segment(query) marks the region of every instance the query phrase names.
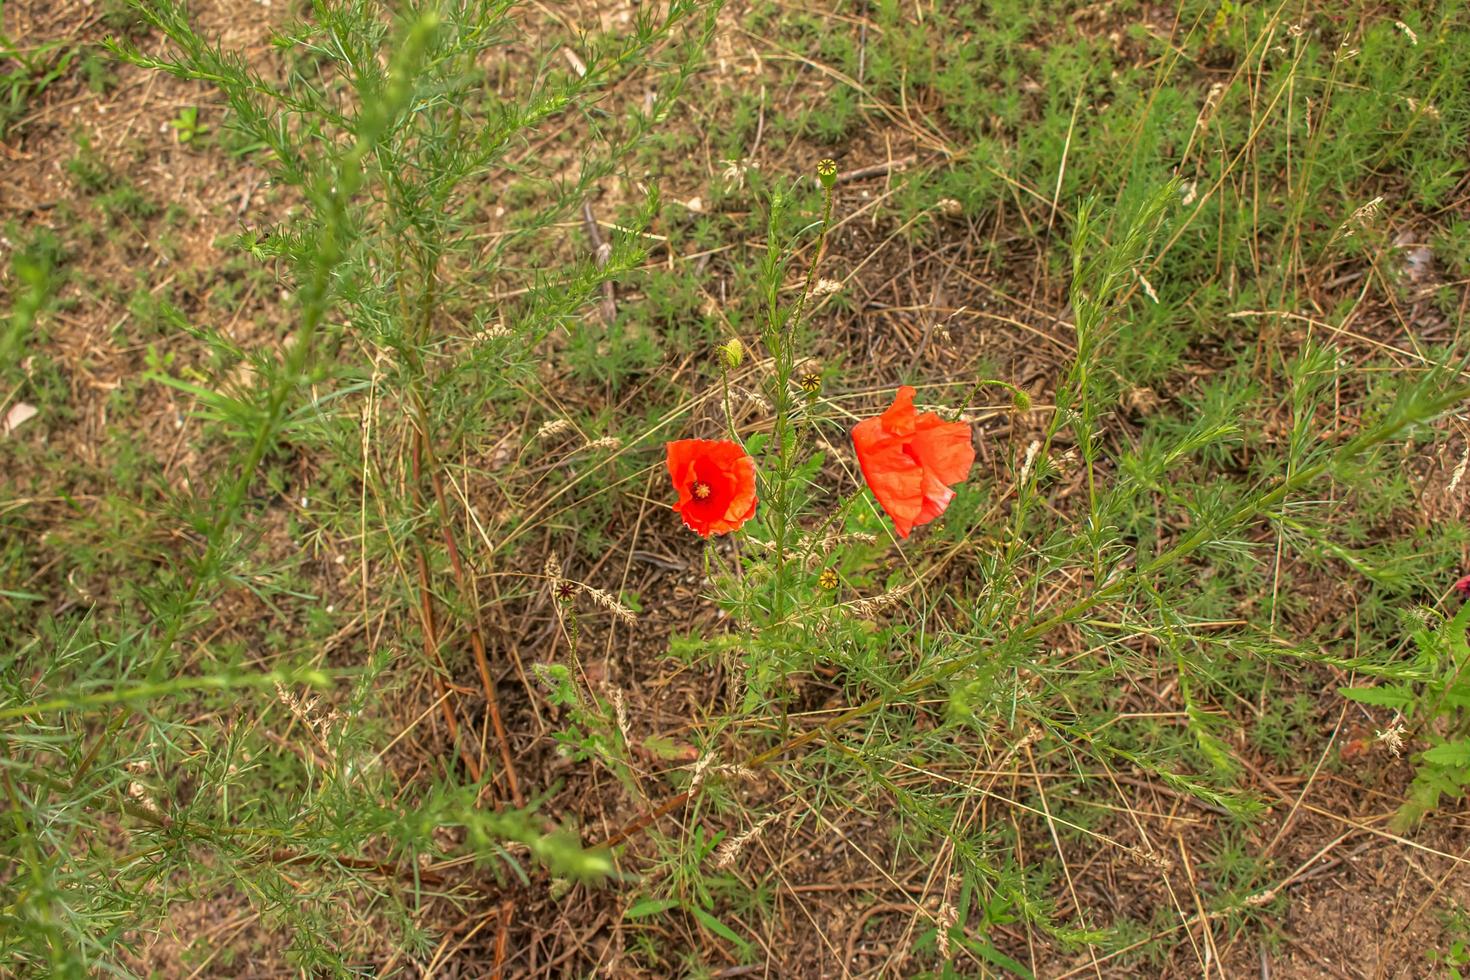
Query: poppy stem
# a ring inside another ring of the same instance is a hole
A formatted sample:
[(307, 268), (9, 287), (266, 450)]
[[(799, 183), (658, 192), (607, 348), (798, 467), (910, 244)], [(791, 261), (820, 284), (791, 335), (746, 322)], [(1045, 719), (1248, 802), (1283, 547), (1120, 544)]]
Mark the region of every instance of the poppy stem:
[(793, 407), (792, 381), (796, 362), (795, 353), (796, 333), (813, 286), (817, 268), (823, 256), (831, 224), (834, 200), (834, 187), (823, 180), (823, 205), (816, 243), (808, 263), (801, 293), (789, 312), (782, 316), (777, 299), (781, 265), (777, 261), (771, 268), (771, 303), (769, 327), (765, 339), (775, 367), (772, 398), (775, 409), (774, 436), (778, 461), (772, 502), (776, 573), (772, 580), (772, 620), (779, 623), (784, 619), (786, 594), (788, 590), (786, 557), (790, 532), (790, 516), (794, 503), (791, 488), (796, 465), (798, 433), (792, 423)]
[(979, 379), (971, 389), (957, 411), (957, 419), (962, 419), (964, 414), (969, 408), (983, 387), (990, 386), (1001, 387), (1011, 392), (1014, 402), (1018, 407), (1025, 403), (1029, 403), (1029, 396), (1018, 386), (1012, 383), (997, 379), (987, 379)]
[(787, 321), (788, 330), (786, 339), (789, 344), (793, 336), (795, 328), (801, 317), (815, 280), (815, 272), (825, 251), (825, 246), (830, 227), (834, 201), (834, 189), (829, 186), (824, 186), (823, 212), (820, 224), (818, 239), (806, 273), (802, 291)]

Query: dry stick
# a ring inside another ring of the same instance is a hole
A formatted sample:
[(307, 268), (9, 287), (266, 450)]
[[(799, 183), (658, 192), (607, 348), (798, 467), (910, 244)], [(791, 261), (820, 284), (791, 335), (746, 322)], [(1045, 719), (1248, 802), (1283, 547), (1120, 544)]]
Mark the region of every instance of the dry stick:
[[(1392, 439), (1412, 422), (1407, 417), (1368, 431), (1349, 440), (1329, 459), (1279, 480), (1275, 488), (1252, 500), (1244, 502), (1219, 521), (1205, 521), (1168, 550), (1131, 572), (1103, 586), (1060, 612), (1013, 635), (1022, 643), (1033, 641), (1122, 592), (1128, 585), (1148, 578), (1196, 550), (1221, 527), (1233, 527), (1278, 504), (1290, 494), (1313, 483), (1340, 461)], [(880, 695), (840, 713), (824, 723), (766, 751), (750, 756), (743, 764), (745, 768), (758, 769), (785, 754), (802, 747), (853, 721), (952, 677), (973, 663), (970, 658), (960, 658), (899, 687), (891, 696)], [(638, 818), (604, 841), (601, 846), (612, 847), (627, 840), (690, 799), (693, 790), (686, 790), (669, 798), (653, 811)], [(1464, 386), (1446, 392), (1429, 404), (1424, 418), (1431, 418), (1470, 397), (1470, 387)], [(1379, 830), (1369, 831), (1391, 837)]]
[(494, 959), (492, 971), (492, 980), (501, 980), (506, 959), (509, 933), (510, 920), (514, 910), (514, 904), (511, 900), (500, 905), (497, 935), (494, 950)]
[(430, 477), (438, 507), (440, 527), (457, 587), (462, 599), (473, 604), (472, 618), (468, 625), (472, 649), (486, 698), (490, 717), (499, 744), (502, 761), (514, 805), (518, 808), (524, 807), (524, 799), (521, 793), (498, 703), (497, 688), (490, 674), (482, 630), (482, 619), (478, 599), (467, 589), (467, 580), (454, 534), (448, 519), (448, 509), (441, 474), (424, 430), (426, 420), (421, 410), (415, 437), (421, 445), (430, 465)]
[(270, 852), (270, 862), (279, 865), (298, 863), (333, 863), (356, 870), (370, 871), (390, 879), (408, 876), (415, 877), (425, 883), (436, 886), (443, 884), (443, 879), (437, 874), (424, 870), (415, 871), (402, 869), (386, 863), (345, 855), (320, 856), (299, 854), (286, 849), (280, 849)]
[[(593, 250), (596, 267), (600, 270), (606, 266), (611, 256), (611, 246), (603, 239), (589, 201), (584, 199), (582, 211), (586, 232)], [(616, 318), (617, 311), (615, 286), (610, 279), (604, 279), (601, 286), (603, 296), (599, 306), (600, 315), (605, 325), (611, 325)]]
[[(445, 666), (439, 652), (439, 638), (434, 614), (429, 567), (421, 538), (416, 532), (414, 546), (416, 563), (419, 576), (419, 614), (424, 640), (425, 651), (450, 737), (473, 780), (478, 782), (483, 770), (459, 738), (459, 728), (449, 690), (444, 680)], [(421, 443), (416, 439), (412, 453), (412, 491), (416, 509), (422, 509), (421, 490)], [(432, 669), (437, 663), (439, 670)]]
[(836, 182), (840, 184), (877, 176), (887, 176), (895, 172), (900, 172), (914, 164), (917, 158), (912, 154), (900, 158), (858, 168), (840, 173), (835, 178)]
[(685, 790), (667, 799), (654, 810), (634, 820), (602, 843), (602, 847), (613, 847), (636, 835), (658, 820), (672, 812), (690, 799), (692, 794), (692, 790)]
[[(451, 938), (447, 935), (441, 942), (422, 974), (423, 980), (432, 980), (442, 962), (447, 961), (457, 953), (494, 919), (501, 915), (501, 907), (496, 907), (481, 916), (478, 922), (462, 937), (458, 939), (452, 947), (448, 946)], [(384, 973), (390, 972), (385, 969)]]

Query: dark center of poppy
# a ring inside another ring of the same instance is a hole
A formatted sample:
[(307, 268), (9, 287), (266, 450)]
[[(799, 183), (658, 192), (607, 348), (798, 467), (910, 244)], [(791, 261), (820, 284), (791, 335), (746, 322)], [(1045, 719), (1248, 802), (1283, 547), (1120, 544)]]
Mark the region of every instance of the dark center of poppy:
[(711, 495), (712, 489), (708, 483), (697, 481), (691, 485), (691, 494), (697, 500), (707, 500)]

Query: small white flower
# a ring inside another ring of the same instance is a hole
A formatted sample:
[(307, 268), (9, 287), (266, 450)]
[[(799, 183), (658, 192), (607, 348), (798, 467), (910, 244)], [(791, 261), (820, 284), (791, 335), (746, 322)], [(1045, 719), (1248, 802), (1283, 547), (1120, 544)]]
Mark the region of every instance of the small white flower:
[(728, 189), (744, 189), (746, 175), (750, 170), (755, 169), (755, 165), (749, 158), (722, 160), (726, 166), (722, 173), (722, 177)]
[(1400, 757), (1404, 746), (1403, 737), (1406, 730), (1398, 718), (1384, 731), (1375, 731), (1375, 740), (1386, 748), (1395, 759)]

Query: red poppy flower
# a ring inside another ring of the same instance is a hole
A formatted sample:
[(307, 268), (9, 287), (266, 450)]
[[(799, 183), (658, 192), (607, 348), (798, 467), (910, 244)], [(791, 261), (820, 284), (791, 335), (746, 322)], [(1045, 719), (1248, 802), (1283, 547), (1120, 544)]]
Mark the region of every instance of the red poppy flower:
[(901, 386), (893, 404), (881, 416), (865, 419), (853, 428), (852, 437), (864, 478), (880, 504), (892, 519), (900, 537), (907, 538), (914, 526), (931, 522), (942, 514), (955, 494), (951, 487), (966, 480), (975, 458), (969, 425), (963, 422), (946, 422), (933, 412), (917, 412), (913, 405), (914, 388)]
[(1470, 598), (1470, 575), (1466, 575), (1454, 583), (1455, 590), (1459, 592), (1462, 597)]
[(675, 506), (687, 527), (704, 537), (726, 533), (737, 529), (755, 514), (757, 503), (754, 463), (739, 444), (725, 440), (689, 439), (666, 443), (667, 466), (679, 500)]

